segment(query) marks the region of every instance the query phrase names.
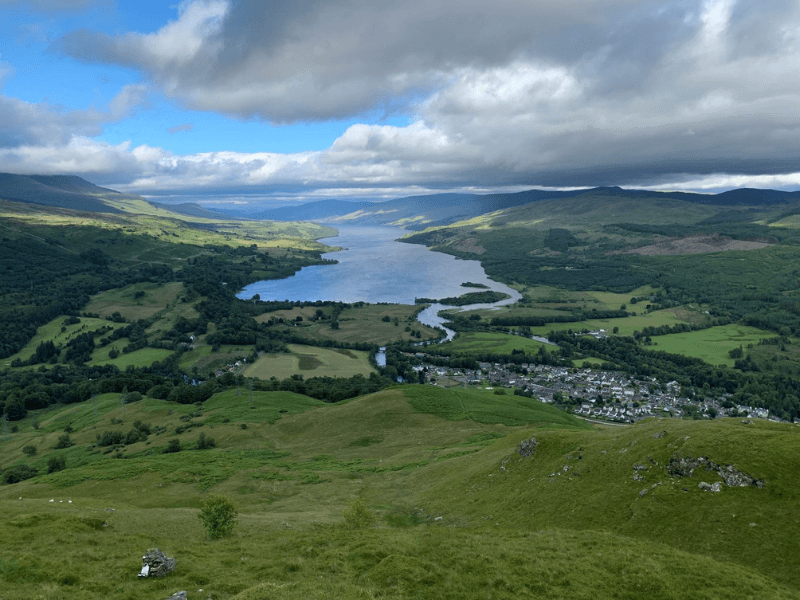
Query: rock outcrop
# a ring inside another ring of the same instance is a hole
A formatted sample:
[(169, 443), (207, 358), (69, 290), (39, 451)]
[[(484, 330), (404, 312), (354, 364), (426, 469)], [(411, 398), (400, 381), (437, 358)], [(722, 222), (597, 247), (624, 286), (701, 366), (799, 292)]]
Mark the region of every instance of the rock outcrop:
[(694, 475), (695, 469), (702, 467), (708, 472), (716, 472), (723, 480), (728, 487), (743, 487), (754, 486), (759, 488), (763, 488), (765, 483), (763, 479), (757, 479), (736, 469), (733, 465), (720, 465), (706, 457), (702, 457), (694, 458), (673, 456), (667, 468), (670, 475), (675, 478), (680, 477), (690, 477)]
[(524, 458), (532, 456), (535, 452), (538, 442), (534, 437), (521, 441), (517, 447), (517, 452)]
[(175, 559), (166, 557), (158, 548), (148, 549), (146, 553), (142, 558), (143, 566), (138, 576), (141, 577), (162, 577), (173, 571), (175, 567)]

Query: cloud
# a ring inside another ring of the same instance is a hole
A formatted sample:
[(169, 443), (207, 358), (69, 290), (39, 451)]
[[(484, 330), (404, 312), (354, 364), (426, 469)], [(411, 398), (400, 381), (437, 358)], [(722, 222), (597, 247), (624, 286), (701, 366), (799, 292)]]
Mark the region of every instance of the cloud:
[(185, 124), (178, 125), (171, 127), (167, 128), (167, 131), (172, 135), (181, 132), (188, 132), (194, 130), (194, 125), (190, 123), (183, 123)]
[(122, 120), (147, 103), (147, 89), (143, 84), (125, 85), (120, 92), (112, 99), (107, 110), (98, 110), (93, 108), (78, 110), (66, 110), (61, 107), (47, 103), (31, 103), (0, 94), (0, 147), (12, 148), (19, 146), (33, 147), (37, 146), (48, 147), (68, 145), (73, 137), (93, 137), (101, 134), (105, 124)]
[[(62, 37), (54, 47), (82, 61), (125, 65), (138, 70), (166, 95), (187, 107), (279, 123), (347, 118), (382, 109), (415, 116), (406, 126), (359, 124), (351, 126), (325, 151), (290, 155), (222, 152), (177, 156), (153, 147), (107, 147), (111, 157), (102, 178), (133, 191), (190, 188), (198, 190), (251, 189), (267, 193), (314, 196), (317, 190), (390, 190), (594, 185), (709, 186), (766, 182), (777, 187), (796, 186), (800, 169), (800, 87), (796, 70), (800, 60), (800, 6), (794, 0), (765, 0), (757, 5), (729, 0), (620, 0), (462, 1), (410, 0), (393, 4), (351, 0), (277, 2), (198, 0), (180, 3), (177, 18), (154, 33), (109, 35), (83, 30)], [(146, 89), (133, 86), (99, 117), (0, 98), (0, 132), (8, 123), (21, 156), (33, 164), (36, 145), (58, 144), (79, 163), (102, 146), (71, 140), (95, 136), (104, 123), (142, 104)]]

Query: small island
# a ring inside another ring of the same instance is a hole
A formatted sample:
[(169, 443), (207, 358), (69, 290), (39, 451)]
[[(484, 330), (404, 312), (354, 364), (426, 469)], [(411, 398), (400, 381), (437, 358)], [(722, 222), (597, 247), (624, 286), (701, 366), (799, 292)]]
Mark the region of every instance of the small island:
[(490, 289), (487, 285), (479, 283), (469, 282), (469, 281), (461, 284), (462, 287), (476, 288), (481, 289)]
[(472, 292), (456, 297), (449, 297), (440, 299), (420, 298), (415, 298), (415, 304), (431, 304), (438, 303), (449, 306), (462, 306), (474, 304), (486, 304), (496, 302), (510, 298), (509, 294), (489, 290), (481, 292)]

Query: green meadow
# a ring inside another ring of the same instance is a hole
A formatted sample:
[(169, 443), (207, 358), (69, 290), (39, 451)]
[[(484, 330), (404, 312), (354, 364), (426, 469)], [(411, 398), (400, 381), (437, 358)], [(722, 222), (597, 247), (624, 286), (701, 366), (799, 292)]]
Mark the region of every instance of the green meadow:
[(703, 330), (659, 336), (652, 339), (659, 350), (699, 358), (711, 364), (733, 366), (735, 360), (730, 358), (728, 352), (740, 346), (746, 347), (750, 344), (757, 344), (758, 340), (775, 337), (774, 333), (747, 326), (735, 324), (724, 325)]
[(462, 332), (452, 341), (447, 343), (443, 346), (455, 353), (462, 354), (485, 354), (489, 353), (510, 355), (513, 350), (522, 350), (529, 354), (535, 354), (542, 346), (551, 351), (558, 349), (554, 346), (550, 345), (527, 338), (503, 333), (485, 332)]
[(289, 344), (289, 353), (275, 354), (265, 354), (259, 357), (255, 363), (247, 366), (244, 370), (245, 376), (263, 379), (268, 379), (274, 376), (281, 380), (298, 373), (302, 374), (308, 377), (349, 377), (359, 374), (366, 376), (375, 371), (369, 361), (368, 353), (363, 351), (339, 349), (332, 349), (293, 344)]
[[(163, 598), (184, 589), (190, 599), (241, 600), (319, 598), (657, 598), (799, 598), (800, 581), (792, 564), (800, 537), (796, 520), (800, 434), (795, 426), (765, 422), (652, 420), (624, 428), (596, 428), (540, 402), (478, 390), (444, 390), (428, 386), (406, 386), (332, 405), (287, 392), (225, 391), (199, 405), (179, 405), (149, 398), (123, 406), (119, 394), (106, 394), (80, 405), (56, 407), (31, 414), (0, 441), (0, 467), (26, 463), (40, 472), (36, 478), (0, 487), (0, 580), (3, 598), (86, 599), (117, 597), (133, 600)], [(665, 468), (672, 456), (706, 456), (765, 480), (764, 488), (724, 488), (717, 494), (701, 491), (698, 482), (719, 480), (717, 474), (701, 471), (688, 478), (673, 478)], [(209, 541), (197, 517), (201, 500), (211, 492), (227, 494), (238, 505), (238, 522), (230, 538)], [(176, 571), (162, 579), (137, 579), (143, 552), (153, 546), (176, 558)], [(111, 448), (97, 445), (97, 436), (108, 431), (128, 432), (139, 420), (152, 428), (147, 440)], [(520, 440), (537, 439), (535, 454), (524, 458), (516, 451)], [(46, 475), (49, 458), (65, 457), (66, 469)], [(52, 449), (68, 424), (73, 447)], [(195, 450), (200, 432), (216, 441), (214, 449)], [(162, 453), (172, 439), (180, 442), (180, 452)], [(26, 445), (38, 448), (35, 457), (21, 452)]]

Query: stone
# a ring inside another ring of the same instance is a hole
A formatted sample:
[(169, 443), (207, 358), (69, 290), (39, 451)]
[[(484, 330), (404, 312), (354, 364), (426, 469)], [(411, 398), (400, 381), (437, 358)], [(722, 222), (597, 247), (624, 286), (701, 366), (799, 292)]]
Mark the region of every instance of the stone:
[(517, 452), (524, 458), (533, 456), (538, 445), (538, 441), (533, 437), (527, 439), (520, 442), (517, 447)]
[(700, 482), (698, 486), (702, 489), (706, 491), (715, 492), (721, 492), (721, 483), (716, 481), (713, 485), (706, 482)]
[(742, 422), (742, 424), (749, 425), (753, 424), (753, 421), (749, 419), (743, 419)]
[(187, 592), (185, 591), (179, 591), (174, 594), (165, 600), (187, 600)]
[(142, 559), (143, 563), (142, 569), (138, 575), (140, 577), (162, 577), (174, 571), (175, 565), (175, 559), (166, 557), (158, 548), (148, 549)]
[(654, 439), (658, 439), (663, 437), (666, 435), (666, 431), (662, 431), (657, 433), (652, 436)]
[(639, 497), (642, 497), (647, 494), (648, 490), (647, 488), (643, 489), (639, 492)]

